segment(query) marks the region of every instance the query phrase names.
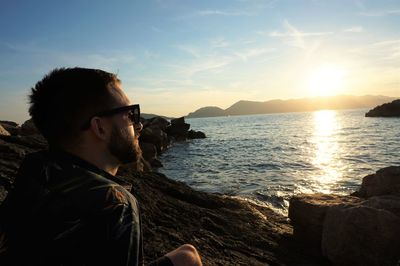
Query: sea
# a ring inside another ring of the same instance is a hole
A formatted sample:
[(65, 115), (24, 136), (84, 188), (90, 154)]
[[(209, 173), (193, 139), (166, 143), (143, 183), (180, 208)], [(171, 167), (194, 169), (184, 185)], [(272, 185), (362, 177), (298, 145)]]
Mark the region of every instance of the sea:
[(258, 204), (265, 205), (282, 214), (287, 214), (290, 196), (302, 193), (329, 193), (347, 195), (358, 190), (364, 176), (371, 174), (384, 167), (400, 165), (400, 118), (375, 118), (365, 117), (366, 109), (355, 109), (351, 110), (324, 110), (312, 112), (269, 114), (186, 119), (193, 130), (205, 132), (207, 138), (174, 143), (160, 158), (164, 166), (158, 170), (171, 178), (183, 182), (197, 190), (227, 195), (253, 201)]

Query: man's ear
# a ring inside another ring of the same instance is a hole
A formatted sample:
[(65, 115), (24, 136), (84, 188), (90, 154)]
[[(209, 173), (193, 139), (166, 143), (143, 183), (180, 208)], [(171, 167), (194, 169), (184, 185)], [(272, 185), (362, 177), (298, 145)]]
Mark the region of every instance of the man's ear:
[(103, 140), (106, 140), (107, 138), (107, 130), (106, 125), (102, 119), (98, 117), (93, 117), (90, 122), (91, 128), (91, 129), (95, 135), (99, 138)]

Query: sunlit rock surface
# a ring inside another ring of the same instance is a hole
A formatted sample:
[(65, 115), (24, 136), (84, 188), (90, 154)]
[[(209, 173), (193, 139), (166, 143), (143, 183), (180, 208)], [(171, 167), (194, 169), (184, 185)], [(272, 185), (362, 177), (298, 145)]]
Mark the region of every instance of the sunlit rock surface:
[(330, 207), (345, 203), (352, 204), (360, 201), (358, 198), (350, 196), (345, 196), (322, 194), (304, 194), (302, 195), (295, 196), (290, 199), (289, 212), (289, 217), (293, 226), (294, 230), (293, 234), (295, 239), (302, 244), (305, 245), (310, 252), (317, 255), (321, 255), (321, 243), (324, 220), (327, 212)]
[(375, 174), (369, 175), (363, 178), (361, 187), (359, 191), (359, 196), (364, 197), (368, 197), (386, 195), (390, 195), (394, 194), (400, 196), (400, 167), (393, 166), (378, 170)]
[(2, 135), (9, 136), (10, 134), (0, 123), (0, 135)]
[(360, 191), (352, 194), (360, 197), (316, 194), (310, 195), (299, 195), (291, 199), (290, 203), (289, 214), (294, 230), (295, 241), (305, 245), (305, 251), (319, 254), (325, 257), (334, 265), (396, 265), (400, 258), (400, 166), (393, 166), (382, 169), (371, 175), (366, 176), (363, 180)]
[(335, 265), (396, 265), (400, 258), (400, 217), (388, 210), (393, 202), (387, 201), (388, 207), (382, 209), (384, 202), (374, 208), (363, 204), (353, 205), (341, 205), (333, 206), (327, 210), (323, 228), (322, 247), (323, 254)]

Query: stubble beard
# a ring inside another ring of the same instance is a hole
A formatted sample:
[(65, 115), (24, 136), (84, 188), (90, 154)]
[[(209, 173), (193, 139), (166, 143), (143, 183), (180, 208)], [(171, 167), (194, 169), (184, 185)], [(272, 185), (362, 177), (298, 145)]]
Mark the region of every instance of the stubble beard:
[(142, 153), (139, 144), (138, 138), (139, 138), (138, 134), (135, 134), (134, 137), (129, 133), (128, 128), (120, 128), (113, 126), (108, 148), (111, 154), (115, 156), (120, 162), (121, 164), (125, 164), (135, 162), (137, 166), (138, 170), (141, 170), (141, 166), (142, 162), (141, 163)]

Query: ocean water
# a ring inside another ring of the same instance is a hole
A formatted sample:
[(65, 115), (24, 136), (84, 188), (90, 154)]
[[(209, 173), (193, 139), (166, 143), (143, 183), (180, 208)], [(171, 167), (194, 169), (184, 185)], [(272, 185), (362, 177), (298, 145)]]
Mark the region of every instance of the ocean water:
[(287, 212), (289, 198), (293, 195), (301, 193), (325, 193), (348, 194), (358, 189), (363, 177), (376, 171), (381, 168), (393, 165), (400, 165), (400, 118), (368, 118), (364, 116), (366, 109), (355, 110), (327, 110), (312, 112), (257, 115), (186, 119), (193, 129), (205, 132), (208, 138), (176, 143), (160, 157), (164, 167), (159, 170), (170, 178), (181, 181), (198, 190), (245, 198), (269, 206), (282, 213)]

